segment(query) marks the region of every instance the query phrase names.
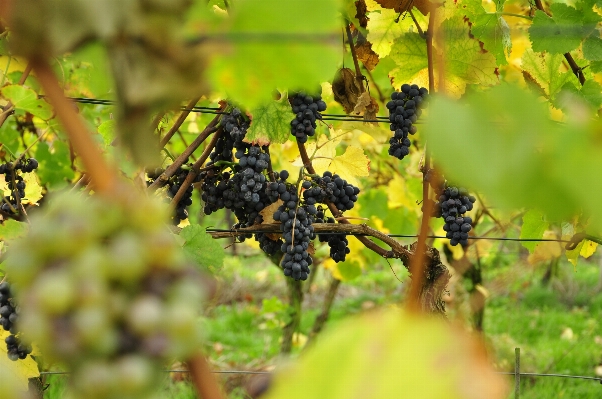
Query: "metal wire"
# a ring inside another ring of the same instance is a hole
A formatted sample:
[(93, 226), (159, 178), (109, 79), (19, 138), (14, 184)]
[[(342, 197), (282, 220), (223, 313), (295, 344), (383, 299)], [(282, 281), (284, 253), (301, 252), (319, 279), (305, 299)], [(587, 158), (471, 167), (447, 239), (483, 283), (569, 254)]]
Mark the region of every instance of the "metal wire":
[[(599, 381), (602, 385), (602, 377), (580, 376), (575, 375), (555, 374), (530, 373), (519, 373), (520, 376), (524, 376), (545, 377), (549, 377), (570, 378), (575, 379), (594, 380)], [(497, 372), (498, 374), (509, 375), (515, 375), (515, 372)]]
[[(514, 241), (521, 242), (558, 242), (567, 243), (572, 242), (569, 240), (541, 238), (542, 239), (532, 238), (516, 238), (475, 236), (468, 239), (483, 240)], [(251, 234), (258, 233), (266, 233), (266, 230), (246, 230), (224, 229), (205, 229), (209, 233), (216, 232), (214, 233), (222, 232), (243, 234), (247, 233)], [(357, 233), (352, 233), (337, 231), (320, 231), (315, 234), (345, 235), (360, 236), (370, 236), (369, 234)], [(393, 234), (387, 234), (388, 237), (397, 238), (417, 238), (419, 235)], [(438, 238), (445, 239), (448, 237), (434, 235), (430, 235), (426, 238)]]
[[(599, 381), (602, 385), (602, 377), (581, 376), (577, 375), (555, 374), (533, 373), (518, 373), (522, 376), (568, 378), (575, 379), (592, 380)], [(252, 375), (271, 374), (271, 372), (265, 371), (256, 371), (234, 370), (223, 370), (221, 371), (213, 371), (210, 373), (219, 374), (245, 374)], [(47, 371), (45, 372), (40, 372), (40, 375), (67, 375), (72, 373), (63, 371)], [(163, 370), (163, 372), (170, 373), (190, 373), (189, 370), (179, 370)], [(508, 375), (515, 375), (515, 372), (496, 372), (497, 374)]]
[[(223, 370), (221, 371), (211, 371), (211, 373), (218, 374), (271, 374), (267, 371), (256, 371), (234, 370)], [(72, 372), (64, 371), (46, 371), (44, 372), (40, 372), (40, 375), (68, 375)], [(162, 370), (163, 372), (170, 373), (190, 373), (190, 370), (181, 370)]]

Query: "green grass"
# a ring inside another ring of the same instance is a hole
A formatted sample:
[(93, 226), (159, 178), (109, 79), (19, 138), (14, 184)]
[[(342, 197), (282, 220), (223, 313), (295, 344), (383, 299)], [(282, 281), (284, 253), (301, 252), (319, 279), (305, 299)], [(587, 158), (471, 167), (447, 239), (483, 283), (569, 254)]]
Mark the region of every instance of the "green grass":
[[(486, 306), (484, 324), (485, 336), (500, 371), (513, 371), (515, 346), (521, 348), (521, 371), (526, 372), (540, 372), (594, 376), (594, 369), (602, 360), (602, 327), (599, 321), (602, 310), (602, 294), (597, 291), (599, 268), (595, 263), (581, 262), (576, 271), (566, 261), (561, 261), (556, 274), (546, 287), (541, 282), (545, 267), (536, 268), (526, 265), (515, 252), (507, 256), (495, 254), (484, 267), (484, 285), (493, 293)], [(286, 286), (279, 270), (264, 257), (249, 253), (239, 258), (228, 257), (224, 267), (216, 275), (220, 288), (218, 301), (207, 306), (202, 322), (206, 333), (205, 349), (216, 368), (227, 370), (263, 370), (277, 364), (279, 358), (281, 326), (286, 321)], [(397, 281), (387, 263), (378, 263), (352, 282), (342, 284), (331, 312), (331, 318), (326, 328), (335, 328), (338, 323), (350, 315), (361, 313), (367, 309), (397, 303), (402, 299), (407, 280)], [(563, 379), (550, 377), (530, 378), (522, 377), (520, 398), (600, 398), (602, 388), (597, 381)], [(308, 334), (321, 307), (323, 296), (328, 286), (327, 272), (320, 270), (311, 291), (305, 300), (300, 332)], [(163, 387), (163, 397), (171, 399), (195, 399), (194, 390), (188, 381), (174, 381), (166, 377)], [(228, 375), (219, 377), (232, 399), (246, 399), (243, 387), (249, 380), (250, 376)], [(44, 395), (46, 399), (62, 399), (66, 376), (54, 376), (45, 381), (51, 385)], [(398, 264), (392, 264), (398, 276), (405, 276)], [(292, 356), (297, 356), (303, 348), (295, 346)]]

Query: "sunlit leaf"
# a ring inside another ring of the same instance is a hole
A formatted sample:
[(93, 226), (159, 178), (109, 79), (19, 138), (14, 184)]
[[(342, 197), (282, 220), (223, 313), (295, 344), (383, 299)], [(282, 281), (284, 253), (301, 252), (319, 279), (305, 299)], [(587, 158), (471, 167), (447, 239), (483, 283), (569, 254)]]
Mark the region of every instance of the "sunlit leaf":
[[(385, 312), (374, 312), (347, 321), (323, 333), (314, 345), (301, 357), (296, 365), (285, 367), (276, 376), (266, 399), (284, 398), (295, 399), (329, 398), (336, 399), (359, 397), (367, 399), (387, 399), (397, 397), (439, 399), (477, 399), (481, 398), (496, 399), (505, 397), (506, 386), (502, 376), (495, 373), (488, 363), (483, 345), (443, 320), (406, 315), (396, 308)], [(336, 369), (336, 378), (332, 377)]]
[[(602, 180), (596, 177), (602, 170), (601, 144), (583, 129), (588, 120), (569, 118), (569, 123), (559, 124), (549, 119), (548, 109), (528, 92), (511, 86), (502, 86), (483, 93), (476, 93), (468, 97), (463, 105), (450, 100), (440, 99), (432, 103), (429, 110), (429, 119), (424, 130), (437, 163), (441, 165), (450, 179), (475, 188), (496, 201), (496, 205), (512, 208), (538, 209), (553, 220), (563, 219), (568, 220), (574, 215), (583, 212), (591, 218), (591, 227), (598, 232), (602, 229), (602, 211), (597, 200), (602, 194)], [(450, 130), (449, 122), (452, 121), (463, 128)]]
[[(521, 229), (520, 238), (538, 239), (542, 238), (544, 233), (550, 224), (545, 219), (543, 214), (537, 210), (531, 209), (524, 214), (523, 219), (523, 223)], [(521, 244), (531, 252), (533, 252), (538, 242), (536, 241), (522, 241)]]
[(560, 72), (560, 68), (564, 61), (564, 56), (559, 54), (537, 53), (529, 49), (523, 54), (522, 61), (522, 65), (523, 73), (529, 74), (524, 77), (540, 88), (534, 90), (536, 93), (540, 89), (545, 93), (544, 95), (553, 100), (566, 82), (571, 81), (578, 83), (572, 72), (568, 71)]
[(11, 240), (26, 235), (29, 226), (25, 223), (16, 221), (17, 220), (9, 219), (3, 222), (0, 226), (0, 240), (6, 241), (7, 240)]
[(224, 53), (216, 55), (210, 66), (209, 76), (216, 89), (226, 92), (229, 96), (251, 108), (271, 99), (273, 90), (277, 88), (294, 90), (305, 89), (314, 91), (321, 81), (330, 80), (340, 60), (339, 36), (340, 30), (338, 1), (334, 0), (281, 1), (277, 0), (244, 0), (239, 2), (231, 10), (230, 28), (228, 34), (231, 39), (229, 46), (221, 46)]
[(52, 108), (47, 102), (42, 99), (39, 99), (36, 92), (26, 87), (18, 85), (11, 85), (4, 87), (1, 91), (3, 96), (12, 102), (15, 108), (28, 112), (42, 119), (46, 120), (52, 117)]

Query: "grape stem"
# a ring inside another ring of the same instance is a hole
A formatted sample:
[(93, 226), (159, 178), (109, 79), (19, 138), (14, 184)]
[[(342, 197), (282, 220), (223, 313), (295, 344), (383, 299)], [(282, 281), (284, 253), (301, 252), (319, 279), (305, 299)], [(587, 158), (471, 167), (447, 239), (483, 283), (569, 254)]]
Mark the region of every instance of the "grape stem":
[(30, 61), (31, 66), (39, 82), (44, 90), (64, 128), (75, 150), (79, 154), (96, 192), (118, 196), (119, 192), (117, 172), (107, 164), (100, 150), (88, 132), (84, 123), (73, 107), (71, 102), (65, 97), (54, 73), (47, 60), (42, 58), (35, 58)]
[(208, 157), (215, 146), (218, 140), (223, 132), (223, 128), (219, 127), (216, 132), (214, 136), (204, 150), (202, 154), (198, 160), (194, 163), (191, 169), (188, 173), (185, 180), (180, 187), (170, 203), (170, 207), (174, 209), (185, 193), (188, 188), (194, 181), (200, 172), (201, 171), (201, 167)]
[(189, 102), (186, 107), (181, 113), (171, 128), (161, 140), (160, 143), (160, 147), (164, 147), (178, 130), (184, 122), (198, 101), (200, 101), (200, 97), (197, 97)]
[(350, 22), (346, 21), (345, 27), (347, 36), (347, 40), (349, 45), (353, 60), (355, 68), (356, 74), (356, 80), (358, 81), (360, 89), (360, 93), (364, 93), (365, 91), (363, 82), (364, 78), (361, 72), (358, 61), (356, 53), (350, 28)]
[[(395, 240), (373, 229), (370, 229), (372, 234), (367, 234), (379, 239), (391, 247), (393, 251), (388, 251), (378, 245), (366, 237), (358, 236), (357, 239), (368, 248), (385, 258), (390, 257), (397, 257), (407, 260), (411, 256), (411, 252), (401, 245)], [(317, 174), (308, 156), (307, 151), (303, 143), (297, 142), (301, 158), (305, 167), (310, 174)], [(339, 217), (340, 212), (332, 202), (328, 201), (327, 205), (334, 217)], [(347, 224), (352, 225), (346, 220), (340, 220), (339, 224)], [(365, 227), (369, 229), (366, 225)]]
[(189, 359), (186, 363), (190, 371), (193, 383), (200, 397), (204, 399), (225, 399), (217, 381), (215, 376), (212, 374), (211, 369), (207, 361), (203, 355), (199, 354)]
[[(177, 170), (184, 162), (207, 138), (211, 134), (217, 131), (218, 127), (217, 125), (222, 115), (218, 114), (197, 137), (190, 146), (188, 146), (176, 160), (149, 186), (149, 190), (153, 191), (165, 185)], [(220, 111), (223, 111), (227, 103), (222, 103), (220, 107)]]

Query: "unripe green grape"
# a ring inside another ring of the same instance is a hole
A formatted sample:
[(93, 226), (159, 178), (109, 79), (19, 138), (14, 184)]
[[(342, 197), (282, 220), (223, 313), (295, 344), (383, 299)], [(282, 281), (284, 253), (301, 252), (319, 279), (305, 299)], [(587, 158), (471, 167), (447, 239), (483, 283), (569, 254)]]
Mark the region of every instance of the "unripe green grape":
[(153, 363), (143, 356), (135, 355), (129, 355), (121, 358), (117, 361), (116, 368), (118, 378), (117, 382), (120, 390), (126, 395), (130, 395), (139, 393), (149, 389), (149, 386), (152, 386), (153, 379), (158, 376), (158, 371)]
[(77, 333), (83, 344), (93, 349), (99, 353), (104, 353), (108, 354), (113, 352), (116, 348), (118, 343), (118, 336), (112, 332), (111, 320), (107, 313), (108, 309), (98, 306), (96, 307), (88, 307), (78, 309), (73, 316), (73, 324)]
[(66, 194), (48, 202), (46, 212), (31, 215), (32, 231), (29, 235), (11, 244), (7, 265), (9, 274), (19, 281), (18, 292), (23, 307), (18, 323), (28, 341), (35, 340), (45, 357), (64, 364), (73, 371), (73, 395), (77, 398), (105, 399), (148, 398), (156, 390), (157, 372), (176, 356), (185, 358), (196, 352), (200, 346), (201, 331), (197, 321), (197, 313), (203, 298), (202, 283), (197, 272), (188, 264), (182, 250), (164, 223), (169, 220), (167, 207), (145, 197), (109, 200), (105, 197), (91, 196), (84, 200), (78, 195)]
[(161, 325), (164, 312), (164, 308), (160, 300), (156, 296), (150, 295), (146, 295), (139, 298), (131, 305), (127, 315), (128, 326), (135, 332), (142, 335), (149, 335), (159, 329)]
[(109, 277), (121, 282), (132, 282), (143, 276), (147, 269), (148, 264), (144, 256), (144, 246), (138, 237), (134, 233), (127, 232), (118, 235), (114, 238), (109, 248), (109, 252), (111, 256), (111, 260), (107, 265)]
[(37, 298), (37, 303), (40, 308), (51, 314), (61, 314), (66, 312), (74, 302), (75, 298), (75, 284), (71, 275), (67, 270), (59, 269), (52, 269), (42, 273), (36, 282), (34, 291)]
[(118, 375), (115, 369), (109, 363), (102, 361), (90, 361), (85, 363), (73, 372), (72, 379), (74, 386), (81, 398), (104, 398), (112, 396), (116, 387), (116, 382)]

